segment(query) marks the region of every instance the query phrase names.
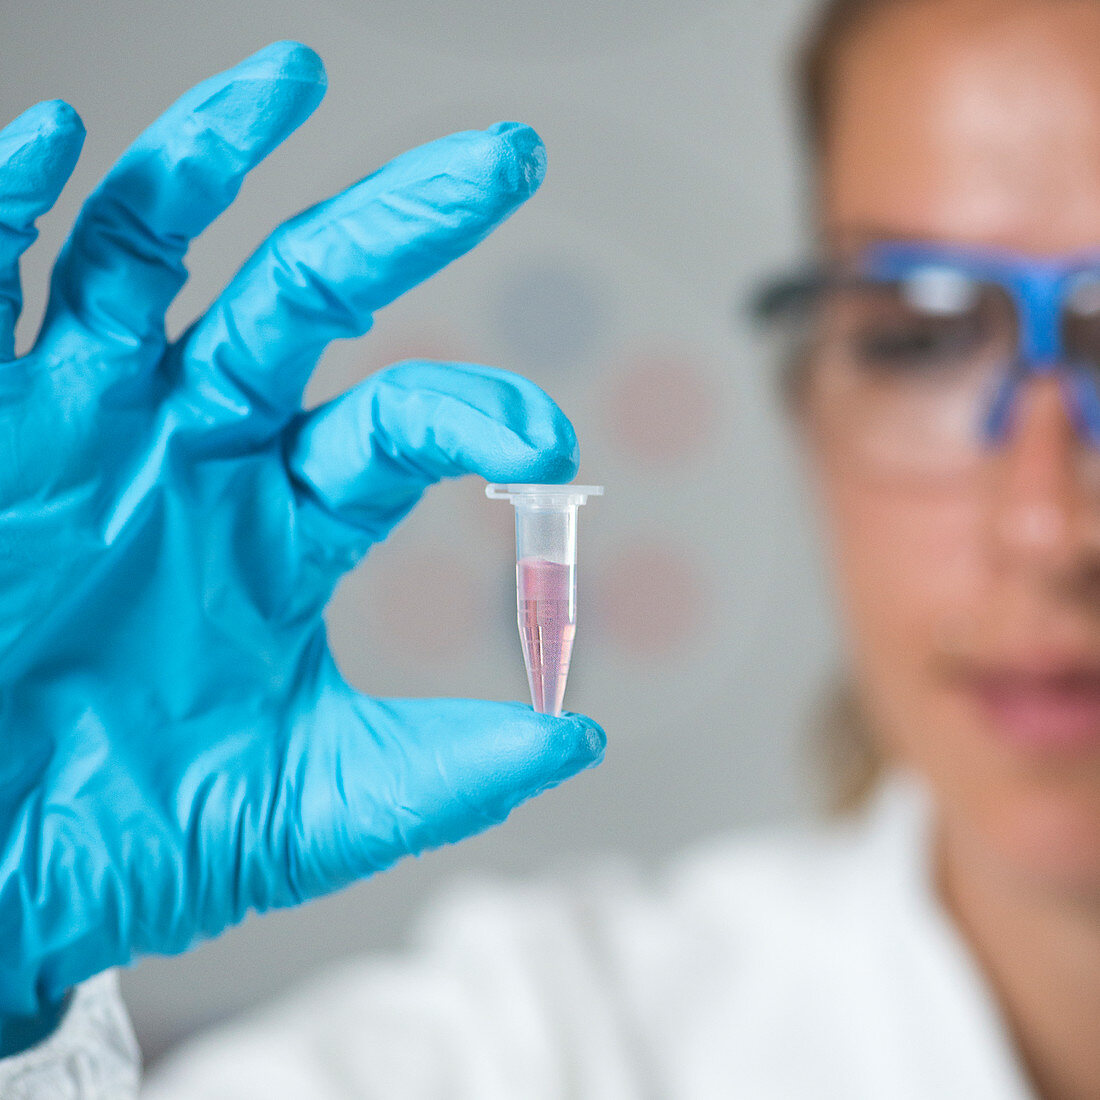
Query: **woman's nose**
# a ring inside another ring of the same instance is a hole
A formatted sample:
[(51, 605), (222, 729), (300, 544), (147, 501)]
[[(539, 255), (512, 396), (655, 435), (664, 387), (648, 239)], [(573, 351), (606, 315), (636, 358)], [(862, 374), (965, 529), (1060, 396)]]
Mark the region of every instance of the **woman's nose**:
[(1017, 391), (1008, 437), (996, 462), (996, 488), (992, 517), (994, 539), (1011, 557), (1023, 563), (1054, 569), (1072, 568), (1088, 548), (1092, 512), (1100, 509), (1100, 501), (1092, 501), (1093, 489), (1081, 477), (1080, 441), (1058, 377), (1046, 375), (1025, 380)]

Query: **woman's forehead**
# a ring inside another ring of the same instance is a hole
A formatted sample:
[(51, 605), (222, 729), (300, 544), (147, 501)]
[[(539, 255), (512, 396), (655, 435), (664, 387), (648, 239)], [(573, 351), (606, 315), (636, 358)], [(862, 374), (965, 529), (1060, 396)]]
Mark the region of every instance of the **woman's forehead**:
[(1100, 4), (1057, 0), (929, 0), (897, 7), (856, 34), (837, 58), (828, 112), (819, 195), (822, 230), (828, 240), (851, 238), (871, 227), (893, 235), (981, 243), (1039, 253), (1071, 251), (1100, 244)]
[(1095, 259), (1100, 253), (1100, 238), (1081, 248), (1064, 250), (1017, 248), (999, 241), (977, 241), (974, 234), (953, 237), (942, 233), (914, 231), (909, 225), (900, 222), (893, 224), (849, 223), (823, 226), (819, 238), (820, 252), (833, 257), (858, 259), (883, 246), (916, 246), (920, 255), (933, 254), (957, 258), (975, 257), (1013, 259), (1041, 262), (1070, 262), (1076, 259)]

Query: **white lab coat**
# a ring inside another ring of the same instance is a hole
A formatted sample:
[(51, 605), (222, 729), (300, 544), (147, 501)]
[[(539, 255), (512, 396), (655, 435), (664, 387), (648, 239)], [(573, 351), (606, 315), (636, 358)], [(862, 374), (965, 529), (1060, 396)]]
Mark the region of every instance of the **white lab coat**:
[(930, 891), (928, 806), (915, 784), (897, 777), (885, 784), (867, 811), (843, 825), (722, 841), (680, 860), (656, 884), (605, 869), (580, 883), (474, 885), (430, 912), (416, 947), (405, 956), (351, 961), (262, 1013), (186, 1044), (151, 1077), (147, 1100), (443, 1100), (611, 1100), (744, 1098), (755, 1100), (1023, 1100), (1031, 1095), (988, 988)]

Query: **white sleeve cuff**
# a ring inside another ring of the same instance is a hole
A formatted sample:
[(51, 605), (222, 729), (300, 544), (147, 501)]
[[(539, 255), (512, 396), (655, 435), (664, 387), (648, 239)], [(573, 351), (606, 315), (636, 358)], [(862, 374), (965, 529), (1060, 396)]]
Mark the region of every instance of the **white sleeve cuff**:
[(140, 1081), (140, 1054), (119, 991), (116, 973), (108, 971), (93, 978), (79, 986), (58, 1028), (46, 1039), (22, 1053), (0, 1060), (0, 1096), (7, 1100), (137, 1100)]

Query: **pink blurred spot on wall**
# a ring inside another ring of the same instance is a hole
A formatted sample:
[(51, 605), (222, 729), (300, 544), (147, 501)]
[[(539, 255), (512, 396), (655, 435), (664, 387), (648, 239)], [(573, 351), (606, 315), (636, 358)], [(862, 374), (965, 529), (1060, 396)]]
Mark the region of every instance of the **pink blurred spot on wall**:
[(654, 464), (685, 460), (697, 454), (713, 441), (720, 422), (724, 395), (698, 360), (688, 352), (682, 354), (670, 349), (633, 355), (613, 367), (605, 408), (609, 438), (630, 457)]
[[(598, 567), (591, 583), (583, 583), (583, 594), (591, 603), (591, 618), (596, 629), (628, 653), (641, 658), (657, 657), (679, 648), (701, 632), (705, 618), (703, 597), (704, 579), (698, 567), (686, 560), (682, 548), (657, 542), (632, 543), (628, 535), (622, 541), (627, 547), (621, 554)], [(579, 596), (578, 621), (586, 620), (589, 614)]]

